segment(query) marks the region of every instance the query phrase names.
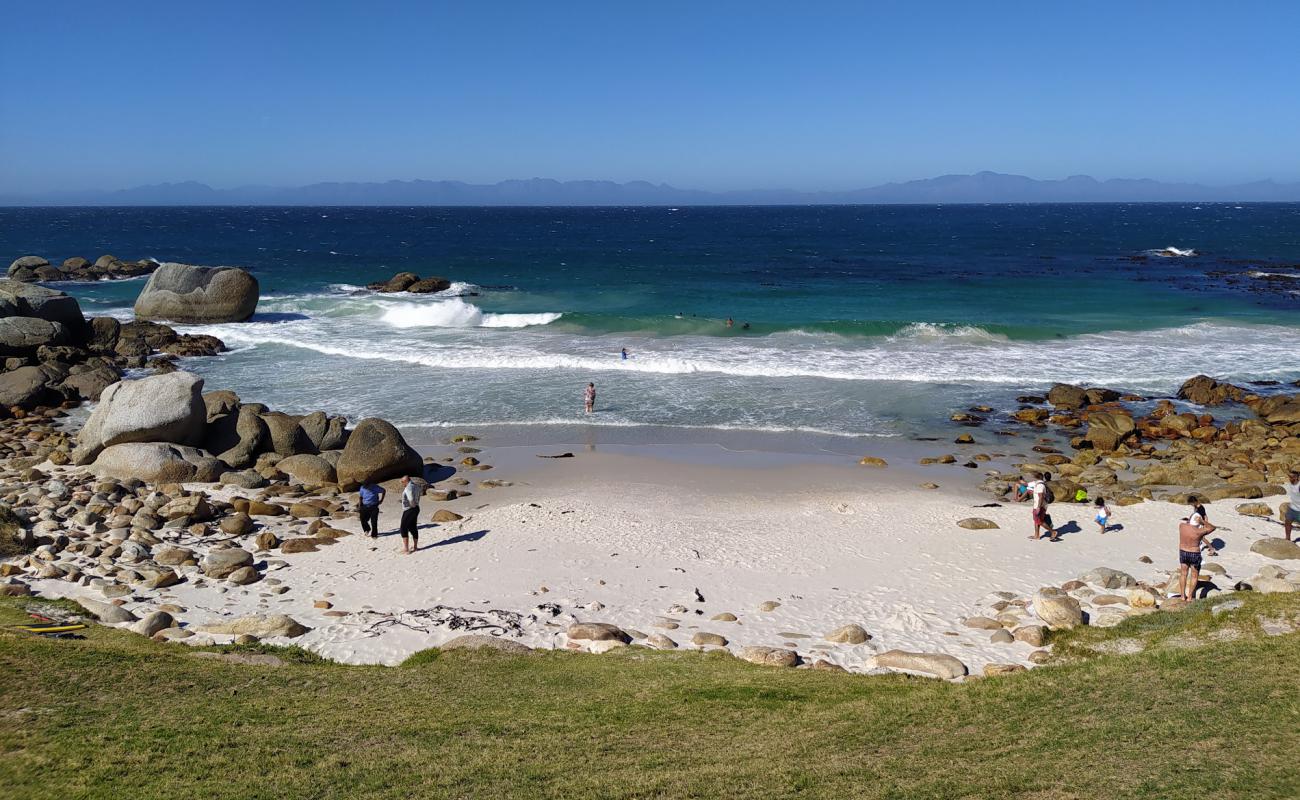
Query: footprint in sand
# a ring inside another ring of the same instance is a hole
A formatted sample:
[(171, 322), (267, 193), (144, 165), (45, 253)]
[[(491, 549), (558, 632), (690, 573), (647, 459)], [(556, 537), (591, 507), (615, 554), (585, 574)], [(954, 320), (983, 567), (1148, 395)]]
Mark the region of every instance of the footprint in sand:
[(838, 503), (833, 506), (833, 510), (837, 513), (847, 515), (854, 513), (851, 507), (846, 503)]

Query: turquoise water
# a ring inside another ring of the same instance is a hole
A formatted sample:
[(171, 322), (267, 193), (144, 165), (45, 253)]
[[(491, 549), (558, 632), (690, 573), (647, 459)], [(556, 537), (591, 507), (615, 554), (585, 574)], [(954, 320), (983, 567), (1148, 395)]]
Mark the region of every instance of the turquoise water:
[[(1300, 205), (1140, 205), (615, 209), (0, 209), (0, 242), (13, 257), (31, 252), (55, 259), (102, 254), (249, 267), (260, 279), (264, 297), (253, 323), (210, 327), (234, 352), (189, 365), (247, 398), (290, 410), (332, 409), (355, 418), (376, 413), (408, 426), (508, 423), (822, 432), (851, 435), (911, 435), (977, 401), (1011, 407), (1015, 396), (1063, 379), (1166, 395), (1197, 371), (1248, 381), (1299, 379)], [(400, 270), (446, 276), (457, 283), (446, 296), (376, 296), (360, 287)], [(127, 316), (140, 282), (71, 286), (90, 312)], [(581, 415), (581, 388), (597, 382), (599, 414)], [(1170, 246), (1196, 255), (1158, 254)]]

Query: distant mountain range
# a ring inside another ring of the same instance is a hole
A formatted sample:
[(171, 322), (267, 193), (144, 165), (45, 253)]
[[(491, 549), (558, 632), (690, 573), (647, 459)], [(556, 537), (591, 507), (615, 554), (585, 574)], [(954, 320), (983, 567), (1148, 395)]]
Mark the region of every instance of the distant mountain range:
[(950, 175), (846, 191), (806, 192), (779, 189), (708, 192), (646, 182), (560, 181), (548, 179), (510, 180), (492, 184), (420, 180), (352, 183), (326, 182), (297, 187), (249, 186), (220, 190), (198, 182), (165, 183), (120, 190), (32, 194), (0, 193), (0, 206), (210, 206), (221, 205), (350, 206), (568, 206), (884, 204), (1127, 202), (1241, 202), (1300, 201), (1300, 184), (1265, 181), (1228, 186), (1160, 182), (1147, 179), (1116, 179), (1101, 181), (1081, 174), (1061, 180), (1044, 180), (985, 171), (973, 174)]

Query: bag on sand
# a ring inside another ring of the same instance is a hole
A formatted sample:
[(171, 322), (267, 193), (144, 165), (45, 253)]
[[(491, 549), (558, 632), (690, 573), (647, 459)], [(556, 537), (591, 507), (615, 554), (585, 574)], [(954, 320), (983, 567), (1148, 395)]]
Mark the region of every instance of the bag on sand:
[(1052, 489), (1048, 483), (1044, 483), (1044, 505), (1050, 505), (1056, 501), (1056, 497)]

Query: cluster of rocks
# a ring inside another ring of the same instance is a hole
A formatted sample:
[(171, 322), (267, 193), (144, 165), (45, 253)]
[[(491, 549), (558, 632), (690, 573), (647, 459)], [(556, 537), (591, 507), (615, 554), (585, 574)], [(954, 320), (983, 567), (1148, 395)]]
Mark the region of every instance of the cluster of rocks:
[(416, 273), (408, 272), (399, 272), (386, 281), (375, 282), (367, 285), (370, 290), (383, 293), (397, 293), (402, 292), (422, 294), (441, 292), (450, 288), (451, 283), (448, 279), (441, 277), (420, 278)]
[[(1021, 396), (1022, 407), (1010, 414), (1014, 420), (1040, 430), (1052, 429), (1068, 435), (1073, 455), (1062, 451), (1051, 438), (1040, 438), (1032, 459), (1016, 464), (1019, 474), (990, 473), (983, 487), (1002, 497), (1011, 491), (1013, 479), (1026, 472), (1053, 473), (1051, 486), (1058, 501), (1070, 502), (1077, 496), (1102, 496), (1121, 506), (1153, 499), (1184, 503), (1192, 495), (1208, 501), (1232, 498), (1257, 499), (1282, 493), (1281, 484), (1288, 470), (1300, 467), (1300, 394), (1261, 394), (1202, 375), (1184, 382), (1177, 399), (1199, 407), (1235, 406), (1229, 418), (1220, 422), (1208, 413), (1182, 410), (1169, 398), (1156, 401), (1110, 389), (1057, 384), (1045, 397)], [(965, 425), (980, 425), (988, 417), (964, 412), (953, 417)], [(1133, 411), (1139, 403), (1146, 408), (1144, 414)], [(990, 455), (982, 454), (973, 461), (988, 461)]]
[[(675, 605), (650, 625), (657, 631), (649, 634), (638, 630), (601, 622), (574, 622), (565, 629), (565, 646), (569, 649), (600, 653), (627, 646), (640, 646), (657, 650), (675, 650), (681, 645), (668, 632), (677, 630), (683, 626), (682, 618), (692, 612), (685, 606)], [(752, 645), (727, 650), (732, 644), (724, 634), (698, 629), (692, 632), (688, 644), (703, 650), (726, 650), (739, 659), (765, 666), (795, 667), (822, 670), (844, 671), (842, 667), (827, 659), (814, 656), (805, 657), (796, 650), (797, 644), (788, 641), (779, 647)], [(850, 623), (828, 632), (823, 639), (832, 644), (859, 645), (868, 642), (872, 637), (861, 625)], [(711, 615), (710, 621), (716, 623), (738, 623), (738, 617), (729, 611)], [(776, 601), (767, 601), (758, 608), (760, 612), (770, 611), (781, 605)], [(812, 648), (824, 656), (830, 645), (817, 645)], [(780, 634), (785, 638), (807, 638), (805, 634)], [(967, 674), (963, 665), (960, 675)]]
[[(78, 602), (104, 624), (126, 625), (136, 633), (164, 640), (188, 640), (192, 644), (212, 643), (212, 635), (229, 636), (245, 642), (268, 637), (298, 637), (309, 630), (286, 614), (257, 614), (195, 627), (182, 621), (188, 611), (170, 591), (181, 583), (222, 592), (261, 583), (262, 606), (290, 591), (270, 574), (288, 565), (282, 556), (313, 551), (349, 534), (328, 524), (332, 519), (352, 515), (348, 504), (338, 497), (310, 492), (298, 485), (280, 484), (248, 497), (233, 496), (224, 501), (204, 491), (190, 491), (177, 484), (150, 485), (136, 478), (111, 479), (68, 468), (56, 468), (58, 475), (29, 467), (0, 471), (0, 555), (21, 554), (0, 565), (0, 594), (29, 595), (31, 580), (58, 581), (79, 585)], [(84, 595), (86, 588), (100, 593), (102, 600)]]
[(311, 488), (334, 487), (353, 489), (361, 483), (423, 472), (423, 461), (390, 423), (380, 419), (364, 419), (353, 431), (346, 428), (346, 419), (320, 412), (297, 416), (274, 411), (261, 404), (243, 403), (232, 391), (203, 392), (203, 379), (192, 373), (177, 371), (117, 383), (107, 388), (80, 433), (70, 461), (107, 477), (136, 477), (156, 483), (185, 482), (218, 482), (253, 489), (273, 481), (290, 480)]
[[(1113, 627), (1130, 617), (1185, 608), (1187, 604), (1182, 598), (1179, 572), (1173, 570), (1154, 582), (1140, 581), (1128, 573), (1108, 567), (1098, 567), (1059, 586), (1044, 586), (1028, 598), (1009, 592), (994, 592), (982, 600), (977, 614), (963, 621), (966, 627), (989, 632), (990, 642), (1008, 644), (1022, 642), (1041, 649), (1049, 643), (1048, 631), (1065, 630), (1080, 626)], [(1219, 562), (1207, 561), (1201, 566), (1201, 580), (1195, 591), (1198, 598), (1209, 598), (1235, 592), (1290, 593), (1300, 591), (1300, 569), (1290, 570), (1276, 564), (1264, 564), (1253, 577), (1236, 579)], [(1266, 538), (1253, 542), (1251, 551), (1274, 560), (1295, 560), (1300, 567), (1300, 545), (1278, 538)], [(1030, 653), (1028, 661), (1042, 663), (1050, 659), (1049, 651), (1042, 649)]]
[(124, 369), (150, 366), (161, 371), (175, 369), (174, 360), (182, 356), (212, 355), (224, 350), (224, 344), (213, 336), (182, 334), (165, 325), (141, 321), (122, 323), (111, 317), (85, 318), (76, 299), (62, 292), (41, 286), (0, 278), (0, 384), (0, 417), (15, 415), (45, 407), (69, 407), (87, 400), (98, 400), (103, 390), (120, 379)]
[(82, 257), (67, 258), (57, 267), (43, 257), (31, 255), (23, 256), (12, 262), (7, 272), (7, 277), (13, 280), (24, 282), (94, 281), (103, 280), (133, 278), (150, 274), (159, 266), (158, 262), (148, 259), (137, 261), (124, 261), (112, 255), (106, 254), (91, 262)]

